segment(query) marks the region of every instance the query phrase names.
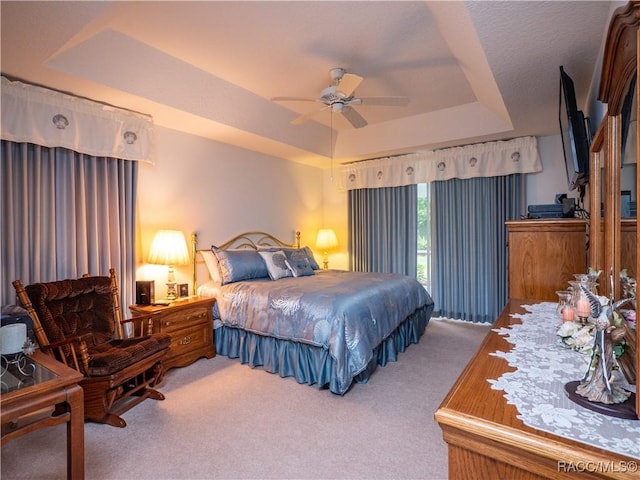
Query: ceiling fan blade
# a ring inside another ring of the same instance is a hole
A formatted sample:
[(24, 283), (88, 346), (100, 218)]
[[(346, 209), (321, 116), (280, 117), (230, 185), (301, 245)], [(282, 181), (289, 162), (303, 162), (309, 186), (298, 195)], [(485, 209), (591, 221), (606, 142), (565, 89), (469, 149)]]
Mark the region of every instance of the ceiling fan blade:
[(353, 108), (345, 104), (341, 111), (345, 118), (350, 122), (353, 127), (358, 128), (362, 128), (368, 124), (366, 120)]
[(303, 97), (292, 97), (282, 96), (280, 97), (274, 97), (269, 100), (274, 101), (306, 101), (315, 102), (319, 100), (317, 98)]
[(350, 103), (355, 104), (367, 105), (384, 106), (407, 106), (410, 101), (409, 97), (403, 96), (392, 96), (390, 97), (370, 97), (356, 98)]
[(351, 96), (352, 94), (362, 81), (364, 78), (353, 74), (345, 73), (339, 82), (338, 87), (339, 90), (344, 93), (345, 97)]
[(310, 119), (310, 118), (327, 109), (330, 106), (324, 106), (323, 108), (304, 114), (298, 117), (291, 121), (291, 124), (296, 125), (298, 125)]

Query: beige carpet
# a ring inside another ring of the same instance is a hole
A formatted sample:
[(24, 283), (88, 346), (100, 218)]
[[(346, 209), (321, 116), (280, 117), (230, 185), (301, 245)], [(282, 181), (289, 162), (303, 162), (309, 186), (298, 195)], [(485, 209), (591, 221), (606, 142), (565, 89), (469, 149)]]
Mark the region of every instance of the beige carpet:
[[(149, 399), (123, 415), (129, 425), (124, 429), (88, 423), (85, 427), (86, 479), (445, 479), (447, 475), (447, 448), (432, 415), (490, 328), (451, 320), (432, 320), (419, 344), (413, 345), (394, 362), (376, 370), (368, 384), (356, 385), (343, 397), (246, 366), (222, 356), (210, 360), (202, 359), (188, 367), (169, 371), (160, 389), (167, 397), (161, 403)], [(65, 427), (58, 426), (31, 433), (3, 446), (1, 454), (1, 479), (66, 478)]]

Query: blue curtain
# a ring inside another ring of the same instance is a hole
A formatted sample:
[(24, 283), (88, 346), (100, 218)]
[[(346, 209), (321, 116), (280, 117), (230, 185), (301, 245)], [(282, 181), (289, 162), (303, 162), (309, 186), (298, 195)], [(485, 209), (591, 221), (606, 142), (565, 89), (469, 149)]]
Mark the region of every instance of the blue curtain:
[(417, 184), (408, 186), (350, 190), (348, 198), (348, 209), (350, 268), (355, 271), (374, 272), (390, 272), (416, 277), (417, 273)]
[(434, 315), (477, 322), (494, 322), (507, 301), (507, 239), (505, 221), (519, 218), (524, 202), (524, 177), (519, 174), (507, 176), (432, 182), (432, 227), (433, 277), (431, 293), (435, 303)]
[(114, 267), (119, 277), (123, 310), (133, 303), (135, 282), (135, 204), (137, 177), (137, 162), (111, 158), (97, 157), (78, 153), (62, 148), (49, 148), (26, 143), (16, 143), (3, 140), (1, 144), (2, 190), (1, 224), (2, 231), (1, 268), (1, 305), (17, 304), (11, 281), (19, 279), (25, 284), (79, 277), (83, 274), (108, 275), (108, 268)]

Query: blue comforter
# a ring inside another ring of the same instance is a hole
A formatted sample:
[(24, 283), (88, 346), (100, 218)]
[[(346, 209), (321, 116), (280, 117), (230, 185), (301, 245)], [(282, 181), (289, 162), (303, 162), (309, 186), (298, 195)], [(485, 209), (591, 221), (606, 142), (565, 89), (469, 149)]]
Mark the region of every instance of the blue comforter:
[(374, 349), (408, 317), (420, 308), (433, 303), (432, 299), (422, 285), (413, 278), (394, 274), (352, 272), (335, 270), (317, 271), (315, 275), (295, 278), (285, 278), (274, 281), (263, 279), (237, 282), (221, 286), (216, 294), (217, 301), (214, 314), (224, 326), (243, 329), (261, 335), (294, 341), (325, 348), (336, 362), (336, 374), (346, 390), (354, 376), (364, 370), (372, 357)]

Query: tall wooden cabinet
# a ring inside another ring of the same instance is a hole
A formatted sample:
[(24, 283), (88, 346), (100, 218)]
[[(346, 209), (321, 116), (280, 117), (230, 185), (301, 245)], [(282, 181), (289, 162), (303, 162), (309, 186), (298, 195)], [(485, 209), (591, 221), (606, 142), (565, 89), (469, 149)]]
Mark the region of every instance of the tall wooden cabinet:
[(508, 238), (508, 294), (510, 298), (556, 301), (558, 297), (556, 291), (567, 289), (569, 280), (573, 280), (576, 273), (587, 273), (587, 221), (580, 219), (542, 219), (533, 220), (507, 221), (506, 225)]

